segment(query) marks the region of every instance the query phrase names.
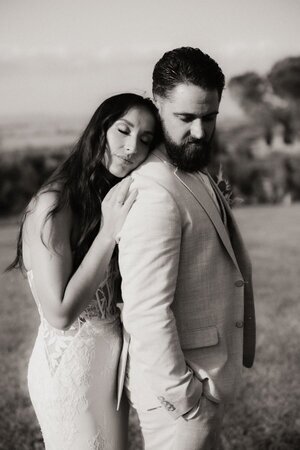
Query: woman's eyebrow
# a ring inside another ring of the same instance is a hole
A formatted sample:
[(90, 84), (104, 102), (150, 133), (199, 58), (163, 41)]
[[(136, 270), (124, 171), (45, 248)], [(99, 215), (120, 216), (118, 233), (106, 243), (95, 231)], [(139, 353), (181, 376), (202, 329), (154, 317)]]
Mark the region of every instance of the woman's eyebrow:
[[(134, 127), (134, 124), (126, 119), (124, 118), (120, 118), (118, 121), (118, 122), (121, 121), (125, 122), (128, 126)], [(154, 135), (154, 132), (151, 130), (146, 130), (143, 132), (149, 134)]]
[(121, 121), (125, 122), (127, 124), (132, 127), (134, 126), (134, 124), (126, 119), (124, 118), (120, 118), (118, 121), (118, 122)]

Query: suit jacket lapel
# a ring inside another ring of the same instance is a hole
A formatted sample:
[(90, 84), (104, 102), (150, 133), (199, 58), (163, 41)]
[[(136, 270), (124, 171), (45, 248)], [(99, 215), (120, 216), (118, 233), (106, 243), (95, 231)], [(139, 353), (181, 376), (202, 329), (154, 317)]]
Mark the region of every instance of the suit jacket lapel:
[(227, 217), (227, 222), (229, 233), (230, 231), (231, 242), (235, 255), (237, 255), (237, 260), (241, 271), (243, 276), (245, 276), (243, 272), (249, 270), (250, 260), (247, 251), (244, 245), (243, 240), (231, 209), (230, 208), (226, 200), (215, 182), (211, 176), (208, 172), (206, 172), (211, 182), (213, 188), (217, 196), (219, 201), (223, 206), (225, 213)]
[(207, 191), (204, 185), (200, 183), (195, 184), (194, 180), (190, 177), (188, 173), (175, 169), (174, 174), (190, 192), (202, 207), (205, 211), (216, 229), (223, 243), (234, 263), (240, 273), (240, 269), (236, 259), (235, 254), (232, 247), (228, 233), (223, 223), (219, 212), (215, 203)]

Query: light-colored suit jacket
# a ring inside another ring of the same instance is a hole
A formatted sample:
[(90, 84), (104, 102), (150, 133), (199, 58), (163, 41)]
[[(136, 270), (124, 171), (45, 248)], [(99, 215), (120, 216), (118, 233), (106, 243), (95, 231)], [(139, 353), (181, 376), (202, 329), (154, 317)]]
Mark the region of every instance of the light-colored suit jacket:
[(211, 178), (211, 182), (219, 203), (219, 209), (197, 174), (192, 174), (178, 170), (169, 162), (163, 147), (153, 152), (144, 164), (133, 173), (132, 188), (138, 189), (138, 196), (129, 213), (119, 237), (119, 262), (122, 279), (123, 317), (125, 340), (119, 367), (119, 400), (122, 391), (126, 361), (128, 351), (130, 360), (130, 376), (141, 381), (147, 392), (151, 392), (151, 396), (145, 394), (145, 406), (148, 410), (160, 403), (176, 418), (184, 414), (196, 404), (202, 394), (203, 386), (202, 380), (207, 379), (208, 387), (205, 394), (217, 402), (231, 399), (238, 384), (243, 364), (248, 367), (252, 366), (255, 349), (255, 323), (250, 262), (235, 221), (226, 201)]

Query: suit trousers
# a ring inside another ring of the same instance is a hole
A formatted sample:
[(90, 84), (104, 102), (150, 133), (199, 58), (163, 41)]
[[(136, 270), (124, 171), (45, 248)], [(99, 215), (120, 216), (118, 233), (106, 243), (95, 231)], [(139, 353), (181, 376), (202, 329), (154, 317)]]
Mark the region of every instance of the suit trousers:
[(188, 420), (182, 417), (175, 419), (168, 413), (162, 405), (155, 406), (144, 403), (142, 399), (149, 397), (149, 391), (145, 392), (146, 386), (141, 382), (135, 382), (130, 379), (130, 373), (127, 373), (125, 380), (125, 389), (130, 405), (136, 410), (138, 417), (144, 444), (144, 450), (218, 450), (220, 443), (221, 428), (224, 412), (224, 405), (220, 403), (216, 404), (202, 395), (194, 412)]

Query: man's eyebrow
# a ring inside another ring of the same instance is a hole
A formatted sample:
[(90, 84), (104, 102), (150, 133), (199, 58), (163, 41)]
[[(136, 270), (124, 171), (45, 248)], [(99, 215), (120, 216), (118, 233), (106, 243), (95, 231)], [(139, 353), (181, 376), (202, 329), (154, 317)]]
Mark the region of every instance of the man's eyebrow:
[(213, 111), (211, 112), (210, 112), (203, 114), (200, 116), (197, 114), (182, 112), (175, 112), (174, 115), (177, 116), (193, 117), (202, 117), (214, 115), (218, 115), (219, 113), (219, 111)]

